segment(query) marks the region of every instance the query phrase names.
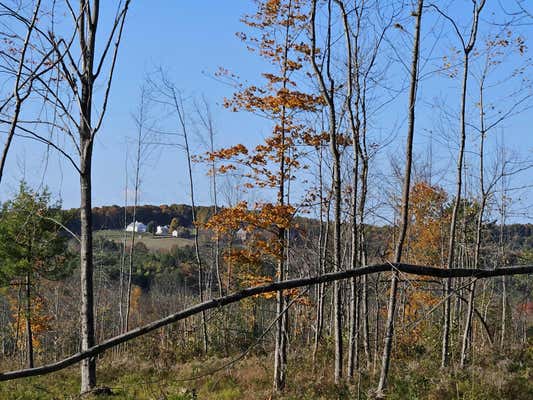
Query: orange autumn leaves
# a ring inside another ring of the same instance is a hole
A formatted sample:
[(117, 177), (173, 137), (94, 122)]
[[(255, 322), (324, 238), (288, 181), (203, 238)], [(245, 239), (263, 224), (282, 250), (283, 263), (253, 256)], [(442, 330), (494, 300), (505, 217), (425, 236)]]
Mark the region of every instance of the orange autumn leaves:
[[(445, 263), (444, 258), (447, 234), (449, 225), (450, 215), (446, 192), (441, 188), (420, 180), (412, 186), (410, 193), (410, 221), (408, 229), (406, 256), (407, 261), (415, 264), (441, 266)], [(428, 286), (423, 277), (417, 280), (407, 282), (404, 287), (405, 293), (404, 304), (401, 317), (405, 331), (399, 338), (400, 349), (404, 352), (410, 351), (420, 338), (428, 321), (424, 319), (425, 313), (439, 302), (440, 297), (433, 292), (428, 290)]]
[[(275, 201), (258, 202), (252, 205), (243, 201), (230, 208), (222, 209), (205, 224), (218, 237), (230, 238), (230, 243), (224, 254), (224, 260), (228, 266), (228, 274), (237, 278), (244, 287), (271, 282), (276, 276), (275, 269), (283, 268), (286, 246), (286, 233), (295, 228), (293, 221), (296, 208), (287, 203), (286, 185), (299, 171), (307, 168), (302, 162), (302, 145), (308, 145), (305, 140), (315, 138), (300, 116), (323, 107), (324, 102), (321, 96), (312, 91), (308, 93), (298, 85), (298, 78), (310, 72), (305, 70), (310, 53), (310, 47), (302, 41), (309, 17), (309, 3), (304, 0), (266, 0), (257, 2), (257, 11), (244, 17), (243, 22), (251, 29), (237, 34), (249, 51), (267, 60), (269, 68), (261, 74), (262, 82), (255, 84), (243, 83), (237, 76), (226, 69), (220, 69), (217, 77), (225, 80), (236, 89), (235, 93), (224, 102), (224, 106), (233, 111), (245, 111), (261, 115), (272, 121), (272, 133), (252, 149), (240, 144), (207, 153), (202, 160), (215, 166), (212, 171), (219, 174), (233, 174), (245, 179), (240, 188), (246, 191), (258, 189), (272, 189)], [(247, 238), (234, 246), (231, 241), (237, 231)]]
[[(224, 103), (225, 107), (235, 111), (242, 109), (249, 111), (267, 111), (273, 113), (281, 113), (283, 108), (296, 110), (311, 111), (316, 110), (317, 106), (324, 103), (321, 97), (285, 88), (280, 88), (273, 94), (268, 94), (269, 90), (260, 88), (256, 86), (250, 86), (237, 93), (230, 99), (226, 99)], [(266, 86), (272, 86), (273, 83), (278, 83), (284, 79), (274, 75), (266, 74), (268, 81)]]
[[(39, 351), (41, 347), (41, 336), (52, 329), (51, 325), (53, 318), (51, 315), (47, 314), (46, 307), (46, 300), (40, 296), (33, 296), (30, 305), (30, 315), (32, 338), (32, 343), (35, 351)], [(9, 295), (8, 298), (10, 305), (12, 320), (10, 323), (10, 327), (17, 341), (16, 346), (23, 349), (26, 343), (24, 338), (26, 334), (26, 319), (25, 306), (21, 306), (20, 301), (17, 297)]]
[[(274, 282), (274, 277), (267, 275), (270, 266), (282, 257), (283, 246), (278, 235), (280, 230), (296, 229), (293, 219), (296, 211), (293, 206), (267, 203), (263, 204), (256, 204), (250, 209), (247, 202), (242, 201), (233, 207), (223, 209), (206, 223), (205, 227), (219, 237), (231, 237), (238, 231), (246, 235), (246, 239), (241, 244), (230, 247), (224, 251), (223, 258), (226, 264), (232, 266), (233, 277), (238, 283), (238, 287), (250, 287), (262, 285)], [(284, 291), (285, 296), (295, 297), (299, 295), (299, 291), (295, 289)], [(268, 293), (260, 296), (267, 299), (275, 298), (275, 293)], [(299, 302), (306, 300), (301, 298)]]
[(204, 225), (218, 236), (230, 235), (239, 230), (247, 235), (246, 246), (235, 247), (225, 252), (225, 258), (227, 262), (249, 265), (260, 266), (266, 258), (277, 259), (281, 258), (282, 245), (279, 241), (278, 234), (281, 229), (290, 229), (293, 225), (292, 221), (295, 213), (295, 208), (290, 205), (273, 204), (269, 203), (257, 204), (250, 210), (247, 202), (243, 201), (230, 208), (223, 209)]
[(409, 242), (408, 255), (409, 261), (416, 264), (440, 266), (444, 264), (443, 254), (444, 254), (445, 235), (447, 234), (450, 215), (447, 205), (447, 197), (446, 192), (442, 189), (422, 181), (415, 184), (411, 190), (410, 197), (410, 208), (411, 222), (409, 226), (408, 233)]

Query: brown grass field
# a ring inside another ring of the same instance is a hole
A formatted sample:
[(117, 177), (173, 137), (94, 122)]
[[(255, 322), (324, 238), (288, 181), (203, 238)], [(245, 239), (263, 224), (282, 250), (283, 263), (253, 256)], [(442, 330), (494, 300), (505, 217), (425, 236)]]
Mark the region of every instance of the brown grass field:
[[(155, 236), (150, 233), (136, 233), (135, 240), (138, 243), (143, 243), (150, 251), (170, 251), (171, 248), (175, 246), (182, 247), (195, 245), (193, 239), (177, 238), (169, 236)], [(118, 230), (101, 230), (95, 232), (95, 238), (102, 237), (117, 243), (122, 243), (124, 231)], [(131, 232), (127, 232), (127, 246), (131, 241)]]

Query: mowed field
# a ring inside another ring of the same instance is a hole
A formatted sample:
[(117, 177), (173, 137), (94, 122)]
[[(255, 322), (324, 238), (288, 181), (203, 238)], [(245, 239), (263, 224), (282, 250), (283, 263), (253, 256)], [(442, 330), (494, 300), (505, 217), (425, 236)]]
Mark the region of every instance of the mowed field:
[[(175, 246), (182, 247), (194, 245), (194, 239), (177, 238), (169, 236), (155, 236), (150, 233), (136, 233), (135, 238), (135, 243), (143, 243), (150, 251), (168, 251)], [(118, 243), (123, 243), (124, 232), (120, 230), (101, 230), (95, 232), (95, 238), (102, 237)], [(127, 245), (131, 244), (131, 232), (127, 232)]]

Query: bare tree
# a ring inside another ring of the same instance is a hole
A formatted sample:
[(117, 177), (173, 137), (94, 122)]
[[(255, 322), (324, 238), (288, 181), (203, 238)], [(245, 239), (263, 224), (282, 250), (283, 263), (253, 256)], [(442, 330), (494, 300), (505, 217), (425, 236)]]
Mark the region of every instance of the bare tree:
[[(97, 48), (100, 8), (100, 0), (80, 0), (77, 11), (68, 0), (64, 4), (67, 14), (71, 16), (72, 31), (66, 31), (72, 35), (65, 38), (58, 32), (51, 29), (47, 35), (57, 62), (54, 69), (55, 79), (47, 80), (36, 78), (44, 88), (38, 92), (48, 106), (54, 108), (54, 115), (60, 114), (63, 126), (59, 126), (57, 121), (42, 121), (43, 125), (58, 129), (70, 138), (78, 158), (78, 163), (66, 148), (43, 136), (38, 130), (26, 127), (30, 122), (19, 121), (18, 128), (31, 138), (46, 144), (61, 153), (79, 174), (80, 192), (80, 284), (81, 299), (80, 316), (80, 334), (82, 351), (95, 346), (94, 296), (93, 289), (92, 183), (91, 179), (93, 147), (96, 136), (102, 125), (107, 108), (125, 20), (131, 0), (120, 0), (116, 5), (116, 12), (107, 35), (103, 39), (99, 55)], [(81, 393), (90, 392), (96, 385), (96, 363), (94, 358), (83, 359), (81, 367)], [(101, 84), (104, 88), (97, 117), (93, 118), (96, 102), (94, 93), (96, 84)], [(77, 40), (79, 48), (74, 49), (73, 43)], [(61, 7), (56, 2), (53, 7)], [(58, 88), (60, 83), (66, 88)]]
[[(460, 144), (457, 162), (457, 171), (456, 190), (451, 219), (447, 263), (447, 268), (453, 268), (454, 264), (456, 234), (457, 218), (461, 203), (461, 199), (463, 168), (466, 139), (466, 107), (470, 59), (470, 55), (475, 45), (477, 36), (479, 21), (479, 16), (485, 4), (485, 0), (478, 1), (473, 1), (473, 17), (468, 42), (464, 37), (455, 21), (434, 4), (429, 5), (432, 7), (447, 20), (451, 23), (461, 43), (463, 54), (463, 68), (460, 113)], [(449, 362), (449, 346), (451, 303), (451, 281), (445, 281), (444, 296), (445, 296), (444, 309), (444, 320), (442, 342), (441, 363), (441, 367), (446, 367)]]
[[(207, 133), (209, 142), (209, 150), (211, 153), (215, 151), (214, 143), (215, 137), (215, 128), (210, 105), (205, 96), (202, 96), (201, 104), (195, 104), (196, 111), (201, 124)], [(215, 273), (219, 294), (221, 297), (223, 294), (223, 287), (220, 269), (221, 269), (220, 256), (220, 239), (217, 235), (213, 252), (213, 256)], [(210, 172), (212, 189), (213, 209), (213, 215), (217, 214), (219, 210), (218, 195), (217, 176), (216, 159), (211, 160)]]
[[(330, 228), (329, 224), (330, 220), (329, 216), (331, 207), (331, 190), (325, 190), (324, 183), (323, 169), (324, 165), (323, 154), (324, 149), (321, 143), (316, 149), (318, 156), (318, 180), (319, 208), (319, 223), (318, 246), (318, 253), (316, 269), (317, 274), (322, 274), (326, 272), (326, 265)], [(316, 316), (314, 342), (313, 351), (313, 369), (315, 366), (315, 362), (319, 344), (322, 334), (324, 326), (324, 306), (325, 288), (323, 283), (316, 286), (316, 299), (317, 303), (316, 310)], [(324, 215), (326, 215), (326, 222), (324, 222)], [(324, 197), (324, 192), (328, 193)]]
[[(200, 254), (199, 233), (199, 226), (197, 218), (194, 183), (192, 165), (192, 154), (190, 146), (189, 127), (186, 118), (186, 112), (182, 95), (176, 86), (170, 80), (160, 68), (159, 72), (160, 76), (159, 83), (151, 80), (151, 84), (154, 89), (154, 101), (158, 102), (169, 109), (177, 118), (179, 132), (167, 132), (167, 134), (181, 136), (183, 140), (183, 144), (170, 144), (176, 145), (184, 150), (186, 155), (188, 176), (192, 214), (192, 220), (194, 231), (195, 254), (198, 270), (198, 286), (200, 301), (204, 301), (204, 272), (202, 259)], [(207, 322), (205, 312), (202, 312), (201, 316), (202, 320), (202, 340), (204, 352), (207, 353), (208, 347), (208, 337)]]
[[(506, 256), (505, 226), (507, 215), (507, 209), (506, 180), (502, 178), (501, 181), (501, 192), (500, 196), (499, 213), (500, 220), (499, 235), (498, 242), (499, 240), (499, 255), (498, 259), (501, 266), (505, 266), (507, 260)], [(507, 282), (506, 277), (502, 277), (501, 309), (500, 338), (500, 349), (504, 349), (506, 344), (507, 316)], [(501, 153), (501, 173), (503, 177), (505, 173), (505, 151), (502, 146)]]
[[(379, 4), (365, 1), (357, 2), (349, 14), (354, 16), (350, 19), (344, 2), (336, 0), (341, 12), (346, 48), (346, 58), (347, 67), (345, 108), (347, 115), (348, 130), (351, 132), (352, 150), (351, 201), (351, 262), (352, 268), (366, 263), (365, 231), (364, 224), (368, 191), (369, 155), (366, 142), (368, 121), (368, 100), (369, 82), (376, 79), (374, 71), (377, 64), (380, 50), (385, 34), (391, 25), (393, 18), (384, 22), (383, 27), (376, 27), (375, 34), (370, 40), (364, 34), (363, 26), (372, 23), (369, 17), (370, 9), (374, 8), (378, 16), (381, 12)], [(358, 368), (358, 355), (360, 323), (360, 318), (362, 313), (363, 345), (368, 368), (370, 361), (369, 331), (368, 316), (368, 288), (366, 277), (362, 276), (362, 290), (358, 291), (355, 280), (350, 283), (349, 337), (348, 344), (347, 376), (352, 377), (355, 369)]]
[(119, 328), (119, 332), (125, 332), (124, 303), (124, 273), (126, 265), (127, 241), (128, 236), (126, 228), (128, 224), (127, 212), (128, 200), (128, 152), (127, 141), (126, 143), (124, 169), (125, 176), (124, 187), (124, 214), (122, 227), (123, 231), (120, 263), (119, 276), (118, 310), (119, 320), (120, 325)]
[[(485, 171), (486, 165), (486, 142), (488, 134), (506, 120), (530, 108), (529, 99), (531, 86), (522, 80), (519, 91), (513, 91), (506, 102), (502, 102), (506, 108), (499, 106), (497, 111), (492, 113), (490, 111), (493, 107), (487, 103), (486, 94), (487, 86), (490, 86), (489, 75), (500, 62), (506, 52), (500, 47), (507, 47), (506, 42), (502, 41), (486, 39), (485, 57), (480, 75), (476, 76), (478, 83), (479, 98), (477, 105), (479, 109), (479, 127), (471, 126), (479, 133), (479, 207), (476, 226), (473, 267), (481, 268), (481, 248), (484, 218), (488, 201), (498, 183), (502, 180), (502, 196), (504, 196), (506, 178), (531, 167), (526, 163), (515, 161), (515, 168), (507, 168), (507, 161), (503, 155), (496, 163), (502, 163), (500, 167), (495, 167), (492, 176), (487, 179)], [(474, 280), (469, 288), (468, 304), (462, 342), (460, 360), (460, 366), (464, 367), (467, 361), (469, 347), (472, 341), (472, 322), (473, 316), (476, 284)], [(516, 77), (520, 78), (521, 73), (513, 72), (507, 79), (499, 80), (500, 85), (494, 84), (503, 92), (500, 82), (511, 81)], [(503, 224), (500, 233), (500, 263), (504, 265), (503, 248)], [(506, 295), (505, 278), (502, 278), (502, 296)], [(506, 305), (502, 303), (502, 323), (504, 324)], [(502, 204), (500, 220), (504, 220), (505, 208)], [(519, 43), (518, 53), (522, 54), (522, 50)]]
[[(355, 52), (355, 63), (352, 59), (352, 35), (344, 2), (336, 0), (341, 12), (346, 45), (347, 67), (347, 89), (345, 105), (348, 111), (349, 119), (349, 124), (352, 134), (353, 159), (352, 172), (351, 203), (351, 267), (355, 269), (359, 263), (359, 231), (357, 223), (357, 210), (359, 179), (360, 141), (360, 132), (359, 103), (360, 97), (359, 74), (354, 80), (354, 68), (358, 72), (359, 65), (358, 52)], [(350, 283), (349, 329), (347, 371), (347, 377), (352, 378), (355, 370), (358, 366), (359, 330), (359, 298), (356, 279), (352, 279)], [(357, 17), (355, 26), (354, 41), (355, 47), (358, 48), (359, 44), (358, 40), (361, 26), (360, 10), (356, 6), (355, 11)], [(354, 86), (356, 87), (356, 96), (355, 113), (353, 104)]]
[[(419, 65), (419, 58), (421, 35), (421, 26), (424, 0), (418, 0), (417, 7), (412, 15), (416, 18), (412, 57), (412, 61), (410, 73), (411, 79), (409, 98), (408, 130), (406, 140), (406, 161), (402, 194), (400, 224), (399, 233), (395, 249), (394, 260), (395, 264), (401, 262), (404, 243), (406, 235), (409, 215), (409, 200), (411, 177), (411, 173), (413, 158), (413, 143), (415, 124), (415, 117), (416, 97), (418, 85)], [(394, 270), (392, 273), (389, 302), (388, 305), (385, 337), (380, 376), (376, 391), (377, 397), (384, 397), (387, 381), (394, 331), (394, 319), (395, 315), (397, 291), (398, 271)]]
[[(331, 69), (331, 58), (332, 48), (331, 37), (332, 1), (328, 0), (327, 7), (327, 23), (326, 44), (323, 53), (325, 70), (321, 67), (324, 63), (318, 59), (316, 24), (317, 0), (313, 0), (310, 25), (311, 25), (311, 61), (314, 73), (318, 83), (320, 92), (327, 106), (328, 114), (329, 146), (333, 161), (333, 191), (334, 213), (333, 246), (333, 268), (335, 272), (340, 271), (342, 259), (341, 252), (341, 204), (342, 200), (341, 185), (341, 165), (337, 128), (337, 111), (335, 103), (335, 93), (336, 89), (335, 82)], [(339, 383), (342, 377), (343, 353), (342, 318), (341, 292), (339, 283), (334, 281), (333, 292), (335, 357), (334, 377), (335, 383)]]
[(140, 88), (140, 96), (138, 109), (135, 115), (133, 116), (137, 130), (135, 141), (134, 172), (132, 216), (132, 229), (130, 237), (128, 276), (126, 290), (126, 312), (124, 322), (124, 332), (129, 330), (130, 324), (131, 304), (132, 282), (134, 263), (135, 242), (137, 230), (137, 208), (140, 196), (142, 167), (150, 157), (155, 144), (154, 131), (153, 123), (150, 116), (150, 95), (146, 84)]

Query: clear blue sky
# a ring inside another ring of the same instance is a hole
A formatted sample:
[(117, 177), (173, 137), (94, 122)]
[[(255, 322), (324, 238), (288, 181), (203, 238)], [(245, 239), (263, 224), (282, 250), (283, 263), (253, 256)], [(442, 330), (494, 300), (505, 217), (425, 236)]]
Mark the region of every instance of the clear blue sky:
[[(242, 113), (232, 113), (219, 106), (224, 97), (232, 93), (231, 89), (210, 77), (219, 66), (229, 68), (245, 78), (256, 79), (265, 68), (262, 61), (248, 51), (234, 33), (243, 30), (241, 16), (254, 10), (253, 1), (174, 1), (170, 0), (148, 1), (133, 0), (127, 21), (108, 111), (103, 128), (98, 137), (94, 153), (93, 189), (93, 205), (123, 204), (125, 141), (134, 136), (135, 128), (131, 115), (137, 107), (140, 87), (146, 74), (161, 65), (187, 96), (205, 95), (211, 102), (218, 135), (218, 146), (238, 143), (253, 144), (269, 133), (266, 120)], [(17, 181), (24, 176), (33, 186), (43, 182), (48, 185), (55, 196), (62, 199), (64, 208), (76, 207), (79, 201), (77, 176), (70, 166), (56, 154), (51, 153), (46, 162), (43, 146), (16, 138), (0, 190), (0, 200), (5, 200), (16, 189)], [(167, 147), (156, 153), (156, 157), (144, 168), (140, 204), (188, 203), (187, 178), (183, 153)], [(423, 83), (420, 92), (417, 146), (419, 157), (425, 157), (436, 111), (431, 105), (438, 97), (454, 108), (459, 94), (456, 83), (440, 79)], [(504, 129), (495, 134), (491, 147), (504, 136), (505, 144), (525, 157), (533, 157), (532, 111), (527, 111), (519, 117), (504, 125)], [(383, 150), (381, 157), (384, 165), (386, 157), (403, 153), (404, 119), (407, 97), (405, 93), (399, 97), (392, 107), (393, 113), (389, 112), (380, 117), (392, 120), (384, 123), (385, 128), (396, 126), (391, 144)], [(453, 183), (453, 160), (450, 156), (455, 150), (454, 146), (435, 138), (431, 145), (439, 168), (447, 170), (442, 175), (442, 185)], [(204, 167), (194, 166), (200, 204), (210, 204), (210, 197)], [(525, 185), (533, 182), (532, 172), (517, 177), (517, 184)], [(533, 203), (530, 189), (521, 193), (523, 207)], [(459, 5), (458, 15), (470, 9), (470, 2), (456, 1)], [(429, 44), (434, 33), (427, 31), (424, 36)], [(437, 61), (433, 60), (424, 67), (427, 73)], [(202, 151), (201, 145), (195, 142), (193, 151)], [(446, 43), (453, 43), (454, 39), (451, 35)], [(526, 32), (532, 33), (530, 28), (521, 28)], [(105, 14), (111, 12), (103, 5)]]
[[(234, 33), (243, 28), (240, 19), (242, 12), (254, 10), (251, 2), (232, 3), (217, 1), (196, 2), (167, 0), (154, 2), (133, 1), (127, 21), (112, 90), (108, 112), (102, 129), (97, 138), (94, 154), (93, 173), (94, 188), (93, 201), (95, 205), (123, 204), (125, 142), (127, 137), (133, 140), (136, 130), (131, 116), (137, 108), (140, 88), (147, 73), (160, 66), (167, 70), (170, 76), (182, 90), (186, 97), (205, 95), (211, 103), (218, 132), (218, 144), (230, 144), (235, 142), (254, 143), (258, 141), (251, 136), (268, 132), (264, 121), (256, 121), (248, 115), (232, 113), (219, 106), (224, 97), (232, 94), (228, 87), (217, 82), (211, 77), (219, 66), (232, 67), (245, 75), (260, 71), (260, 60), (250, 56)], [(44, 173), (44, 180), (54, 194), (62, 199), (64, 207), (76, 207), (79, 201), (77, 176), (70, 166), (58, 155), (51, 152), (47, 161), (44, 147), (26, 140), (15, 139), (0, 192), (0, 199), (4, 200), (16, 189), (18, 181), (23, 177), (35, 186), (39, 184)], [(183, 154), (172, 148), (164, 148), (157, 158), (144, 168), (140, 202), (153, 204), (188, 203), (188, 184)], [(197, 173), (199, 202), (209, 203), (209, 196), (206, 186), (200, 183), (205, 180), (203, 171)], [(103, 12), (108, 15), (111, 10), (103, 4)], [(196, 151), (202, 150), (201, 145), (192, 144)]]

